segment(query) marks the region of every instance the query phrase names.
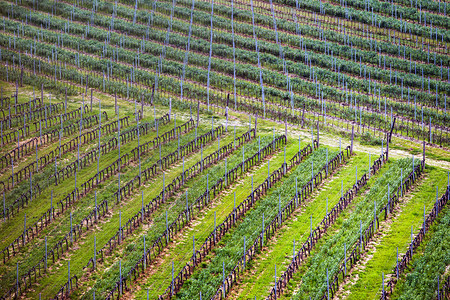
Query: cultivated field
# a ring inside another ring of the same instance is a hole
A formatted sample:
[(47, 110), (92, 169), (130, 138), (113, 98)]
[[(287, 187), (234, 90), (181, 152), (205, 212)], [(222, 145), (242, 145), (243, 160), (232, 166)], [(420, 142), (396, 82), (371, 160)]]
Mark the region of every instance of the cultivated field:
[(62, 1), (8, 0), (0, 2), (0, 183), (2, 208), (0, 215), (0, 297), (7, 299), (449, 299), (450, 295), (450, 114), (446, 108), (450, 92), (450, 4), (439, 0), (249, 0), (172, 0), (66, 0)]

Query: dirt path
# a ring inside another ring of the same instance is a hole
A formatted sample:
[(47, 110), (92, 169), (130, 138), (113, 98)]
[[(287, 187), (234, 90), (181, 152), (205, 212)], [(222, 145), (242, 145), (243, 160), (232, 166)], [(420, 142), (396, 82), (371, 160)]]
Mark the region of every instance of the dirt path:
[[(377, 157), (381, 152), (381, 146), (376, 146), (362, 145), (357, 139), (354, 143), (354, 151), (361, 152), (371, 153), (373, 156), (373, 162)], [(333, 136), (329, 133), (324, 132), (320, 132), (320, 143), (326, 145), (335, 147), (339, 147), (339, 138), (335, 135)], [(450, 170), (450, 162), (446, 161), (433, 159), (426, 156), (426, 163), (429, 165)], [(412, 153), (404, 150), (394, 149), (389, 149), (389, 157), (397, 158), (401, 158), (412, 157)], [(301, 136), (302, 140), (311, 140), (311, 132), (306, 132), (303, 130), (288, 130), (288, 134), (291, 134), (295, 136)], [(342, 138), (341, 145), (346, 145), (350, 144), (350, 140), (346, 138)], [(422, 154), (416, 155), (415, 154), (415, 158), (422, 159)], [(450, 152), (448, 152), (448, 156), (450, 157)]]

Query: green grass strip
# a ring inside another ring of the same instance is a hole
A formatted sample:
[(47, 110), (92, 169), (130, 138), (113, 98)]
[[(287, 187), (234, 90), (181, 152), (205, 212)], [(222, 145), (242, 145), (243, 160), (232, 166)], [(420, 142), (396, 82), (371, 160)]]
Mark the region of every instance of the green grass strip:
[[(407, 203), (400, 205), (398, 213), (394, 211), (394, 215), (388, 229), (374, 248), (369, 250), (367, 254), (370, 260), (361, 267), (356, 267), (350, 280), (349, 284), (344, 287), (342, 292), (347, 295), (348, 299), (369, 299), (378, 298), (381, 287), (381, 274), (385, 273), (385, 284), (388, 280), (387, 275), (391, 273), (396, 264), (397, 246), (399, 250), (399, 261), (404, 252), (408, 250), (409, 243), (411, 242), (411, 228), (415, 233), (419, 231), (423, 224), (424, 211), (424, 207), (427, 215), (433, 207), (435, 202), (436, 186), (440, 186), (442, 191), (445, 188), (447, 179), (445, 171), (428, 165), (425, 169), (425, 178), (420, 186), (408, 196)], [(411, 297), (408, 299), (419, 299), (416, 297)], [(419, 297), (423, 299), (428, 297)]]

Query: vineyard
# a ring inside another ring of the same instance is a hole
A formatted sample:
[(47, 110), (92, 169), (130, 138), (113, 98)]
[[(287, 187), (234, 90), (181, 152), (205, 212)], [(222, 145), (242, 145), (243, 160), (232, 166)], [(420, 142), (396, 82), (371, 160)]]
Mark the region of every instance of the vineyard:
[(0, 299), (450, 299), (450, 106), (450, 4), (443, 0), (44, 0), (6, 0), (0, 2), (0, 233)]

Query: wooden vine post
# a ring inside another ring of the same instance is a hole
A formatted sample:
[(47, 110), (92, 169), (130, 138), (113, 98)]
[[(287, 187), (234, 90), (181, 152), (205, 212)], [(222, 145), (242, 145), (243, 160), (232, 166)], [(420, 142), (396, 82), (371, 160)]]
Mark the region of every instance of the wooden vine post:
[(386, 160), (388, 160), (389, 156), (389, 139), (387, 139), (386, 150)]
[(389, 142), (391, 142), (391, 138), (395, 124), (396, 120), (396, 118), (395, 116), (390, 130), (389, 137)]
[(171, 116), (172, 106), (172, 100), (173, 99), (169, 98), (169, 122), (171, 120)]
[(354, 137), (354, 126), (352, 126), (352, 131), (351, 140), (350, 155), (354, 154), (353, 153), (353, 149)]
[(199, 122), (199, 118), (200, 106), (200, 102), (198, 99), (197, 110), (197, 115), (196, 126), (198, 129)]
[(228, 123), (228, 108), (230, 95), (228, 93), (227, 97), (226, 108), (225, 114), (226, 118), (225, 130), (227, 133)]
[(154, 101), (153, 103), (154, 99), (155, 85), (154, 83), (152, 86), (152, 91), (150, 104), (153, 105), (154, 105)]
[(88, 89), (89, 75), (86, 76), (86, 80), (85, 95), (87, 96)]
[(115, 114), (118, 115), (117, 99), (117, 92), (115, 92)]
[[(65, 114), (67, 114), (67, 86), (65, 89), (65, 102), (64, 106), (65, 110)], [(43, 99), (42, 100), (43, 102)]]
[(430, 116), (429, 127), (429, 142), (431, 145), (432, 141), (432, 131), (431, 122), (431, 118)]
[(425, 141), (423, 141), (423, 163), (425, 167), (425, 152), (426, 154), (425, 147)]
[(41, 100), (40, 98), (42, 104), (43, 102), (43, 84), (41, 84)]
[(144, 96), (142, 93), (141, 100), (141, 119), (145, 118), (144, 117)]

